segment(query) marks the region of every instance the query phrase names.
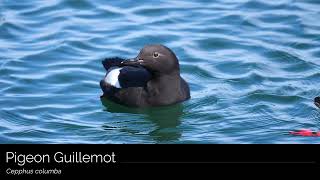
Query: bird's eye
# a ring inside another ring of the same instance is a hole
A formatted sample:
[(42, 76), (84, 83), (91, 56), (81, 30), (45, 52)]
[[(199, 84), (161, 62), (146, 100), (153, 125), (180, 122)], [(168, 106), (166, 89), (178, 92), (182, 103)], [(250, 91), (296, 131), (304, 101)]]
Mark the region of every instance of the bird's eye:
[(158, 58), (159, 57), (159, 53), (158, 52), (154, 52), (153, 55), (154, 58)]

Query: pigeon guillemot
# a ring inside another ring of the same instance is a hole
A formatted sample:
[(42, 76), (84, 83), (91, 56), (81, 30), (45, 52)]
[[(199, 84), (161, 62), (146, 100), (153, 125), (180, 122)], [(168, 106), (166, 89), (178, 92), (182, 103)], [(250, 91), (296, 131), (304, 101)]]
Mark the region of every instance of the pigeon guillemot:
[(105, 78), (99, 82), (103, 92), (102, 96), (114, 102), (124, 105), (134, 107), (148, 107), (169, 105), (178, 103), (190, 99), (190, 92), (189, 87), (185, 80), (180, 75), (179, 61), (173, 51), (162, 45), (146, 45), (140, 52), (136, 58), (128, 60), (116, 57), (117, 58), (107, 58), (102, 63), (107, 72)]
[(316, 97), (314, 100), (314, 104), (319, 108), (320, 108), (320, 97)]

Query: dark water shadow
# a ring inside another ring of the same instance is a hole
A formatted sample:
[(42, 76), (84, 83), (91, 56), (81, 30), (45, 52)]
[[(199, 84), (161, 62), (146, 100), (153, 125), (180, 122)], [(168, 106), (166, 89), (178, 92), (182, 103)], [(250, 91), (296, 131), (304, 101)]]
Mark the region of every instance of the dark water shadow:
[(158, 143), (168, 143), (177, 141), (181, 136), (182, 133), (180, 128), (177, 127), (181, 124), (181, 117), (183, 114), (184, 107), (183, 104), (179, 104), (168, 106), (163, 107), (141, 108), (133, 108), (120, 105), (110, 101), (104, 98), (100, 98), (102, 104), (106, 107), (106, 111), (113, 113), (126, 113), (139, 114), (143, 115), (146, 120), (150, 121), (156, 125), (156, 129), (155, 129), (148, 134)]

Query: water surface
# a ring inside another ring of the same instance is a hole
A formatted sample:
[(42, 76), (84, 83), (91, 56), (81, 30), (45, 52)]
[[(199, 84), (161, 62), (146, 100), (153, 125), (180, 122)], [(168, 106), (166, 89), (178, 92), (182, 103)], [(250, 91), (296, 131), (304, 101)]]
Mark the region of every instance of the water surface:
[[(278, 0), (274, 1), (250, 0), (179, 1), (175, 0), (149, 1), (117, 1), (77, 0), (23, 1), (1, 0), (0, 6), (0, 143), (320, 143), (320, 138), (290, 136), (287, 132), (294, 129), (307, 128), (319, 130), (320, 112), (313, 104), (313, 98), (320, 94), (319, 84), (320, 74), (320, 0)], [(180, 60), (182, 75), (190, 84), (192, 99), (180, 105), (147, 109), (133, 109), (100, 100), (99, 80), (103, 78), (105, 72), (100, 61), (105, 57), (119, 56), (127, 58), (134, 57), (143, 46), (151, 43), (161, 43), (171, 48), (177, 55)]]

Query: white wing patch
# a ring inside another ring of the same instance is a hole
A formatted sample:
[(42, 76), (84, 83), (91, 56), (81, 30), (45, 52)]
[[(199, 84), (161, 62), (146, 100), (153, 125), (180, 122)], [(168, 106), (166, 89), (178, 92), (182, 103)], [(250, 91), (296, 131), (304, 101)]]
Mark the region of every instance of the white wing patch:
[(123, 68), (112, 68), (114, 69), (110, 69), (105, 78), (104, 81), (112, 86), (116, 87), (117, 88), (121, 88), (120, 84), (119, 83), (118, 77), (120, 73), (120, 70)]

